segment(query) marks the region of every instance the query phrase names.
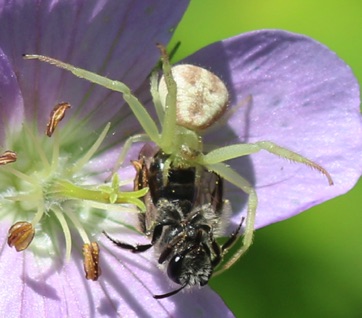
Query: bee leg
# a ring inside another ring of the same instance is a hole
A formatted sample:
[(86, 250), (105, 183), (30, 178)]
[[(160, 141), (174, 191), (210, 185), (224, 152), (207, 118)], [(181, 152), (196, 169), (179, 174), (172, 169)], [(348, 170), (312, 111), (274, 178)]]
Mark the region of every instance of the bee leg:
[(227, 253), (228, 249), (232, 247), (238, 238), (238, 235), (240, 231), (245, 218), (243, 216), (240, 223), (234, 232), (230, 235), (228, 240), (221, 246), (221, 248), (223, 255)]
[[(216, 256), (212, 262), (213, 267), (215, 268), (222, 261), (222, 257), (228, 252), (228, 249), (232, 247), (238, 238), (239, 237), (238, 235), (241, 229), (243, 222), (245, 218), (243, 217), (239, 225), (229, 237), (227, 241), (222, 245), (220, 246), (213, 238), (212, 243), (212, 249), (214, 253)], [(218, 273), (217, 271), (216, 274)]]
[(112, 238), (104, 231), (103, 230), (103, 234), (112, 242), (117, 246), (123, 249), (125, 249), (129, 250), (134, 253), (139, 253), (143, 252), (147, 250), (153, 246), (152, 244), (136, 245), (132, 245), (127, 243), (121, 242)]

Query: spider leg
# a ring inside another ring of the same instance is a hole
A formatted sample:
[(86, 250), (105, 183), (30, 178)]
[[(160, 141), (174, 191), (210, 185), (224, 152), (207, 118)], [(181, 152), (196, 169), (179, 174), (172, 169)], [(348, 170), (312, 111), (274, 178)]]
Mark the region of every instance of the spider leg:
[(226, 146), (219, 148), (213, 150), (206, 154), (201, 157), (200, 165), (209, 164), (215, 164), (232, 159), (243, 156), (258, 152), (262, 149), (254, 144), (244, 144), (240, 143), (242, 144), (237, 144)]
[(161, 54), (162, 66), (165, 81), (168, 91), (165, 104), (164, 116), (162, 124), (161, 148), (167, 152), (170, 147), (173, 148), (174, 141), (176, 134), (176, 104), (177, 88), (176, 83), (172, 75), (170, 62), (166, 51), (165, 47), (160, 44), (158, 44)]
[(252, 244), (254, 229), (257, 206), (258, 201), (256, 192), (255, 190), (246, 179), (239, 175), (236, 171), (232, 169), (224, 163), (218, 163), (214, 164), (205, 164), (206, 168), (214, 172), (224, 179), (238, 187), (242, 190), (249, 195), (248, 203), (245, 226), (243, 236), (242, 245), (235, 253), (223, 266), (224, 267), (216, 272), (219, 274), (227, 269), (233, 265), (248, 249)]
[(258, 147), (278, 156), (288, 159), (292, 161), (301, 163), (309, 166), (317, 170), (326, 176), (330, 185), (333, 185), (333, 181), (331, 176), (330, 175), (323, 167), (301, 155), (283, 147), (279, 146), (276, 144), (272, 142), (268, 141), (260, 141), (254, 144), (258, 146)]
[(68, 71), (72, 73), (76, 76), (84, 79), (114, 91), (120, 92), (125, 100), (128, 104), (142, 127), (153, 142), (159, 145), (159, 140), (160, 138), (158, 129), (155, 122), (145, 108), (140, 102), (137, 97), (133, 95), (129, 87), (125, 84), (119, 81), (112, 80), (108, 78), (104, 77), (92, 72), (79, 68), (52, 58), (41, 55), (24, 55), (24, 59), (37, 59), (44, 62), (51, 64)]
[(280, 157), (296, 162), (304, 164), (309, 166), (317, 170), (326, 176), (330, 185), (333, 185), (333, 181), (330, 175), (323, 167), (301, 155), (283, 147), (279, 146), (273, 142), (267, 141), (259, 141), (259, 142), (247, 144), (236, 144), (219, 148), (211, 151), (202, 157), (200, 161), (201, 164), (214, 164), (229, 160), (235, 158), (247, 155), (258, 152), (261, 150), (265, 150)]
[(158, 74), (155, 70), (151, 73), (150, 80), (150, 91), (158, 119), (160, 123), (163, 123), (164, 119), (164, 111), (159, 94), (158, 89), (158, 83), (159, 81)]

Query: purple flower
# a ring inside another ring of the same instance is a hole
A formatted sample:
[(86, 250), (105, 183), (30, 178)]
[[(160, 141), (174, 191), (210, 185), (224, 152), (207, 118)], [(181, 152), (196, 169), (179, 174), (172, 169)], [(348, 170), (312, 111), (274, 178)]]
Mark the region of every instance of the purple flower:
[[(173, 300), (155, 301), (152, 296), (168, 286), (163, 273), (157, 268), (151, 253), (137, 257), (117, 249), (101, 234), (102, 230), (125, 233), (127, 240), (140, 240), (135, 231), (125, 229), (123, 224), (135, 225), (135, 208), (81, 199), (90, 189), (95, 194), (106, 194), (112, 187), (104, 188), (104, 176), (108, 175), (124, 139), (139, 130), (139, 125), (119, 95), (75, 78), (71, 75), (41, 64), (23, 60), (22, 53), (43, 53), (124, 81), (139, 95), (148, 95), (147, 76), (160, 58), (155, 43), (167, 43), (189, 2), (139, 1), (14, 1), (0, 4), (0, 81), (1, 155), (8, 149), (16, 152), (18, 161), (0, 167), (1, 183), (0, 277), (1, 289), (0, 312), (9, 317), (48, 317), (183, 316), (208, 315), (211, 311), (216, 316), (232, 316), (217, 294), (208, 288), (179, 296), (178, 302)], [(35, 229), (34, 239), (25, 251), (18, 252), (7, 245), (7, 233), (11, 225), (19, 221), (33, 222)], [(96, 282), (86, 280), (82, 260), (82, 244), (87, 241), (99, 241), (102, 274)], [(69, 102), (72, 106), (51, 138), (44, 135), (52, 108), (60, 102)], [(131, 167), (127, 167), (120, 172), (119, 183), (126, 182), (130, 191), (135, 170)], [(90, 150), (110, 120), (112, 125), (97, 149)], [(88, 152), (93, 155), (88, 161), (84, 155)], [(131, 160), (137, 158), (136, 151), (130, 155)]]
[[(137, 223), (135, 209), (128, 205), (117, 205), (84, 199), (82, 189), (114, 194), (119, 183), (100, 186), (113, 167), (125, 139), (142, 131), (139, 124), (119, 94), (77, 78), (66, 72), (38, 62), (21, 60), (22, 53), (38, 53), (56, 58), (127, 84), (140, 99), (151, 108), (148, 76), (159, 58), (155, 42), (166, 44), (186, 7), (187, 1), (172, 2), (121, 1), (46, 1), (38, 3), (20, 1), (0, 5), (0, 117), (2, 121), (0, 128), (1, 151), (14, 150), (19, 160), (14, 163), (0, 167), (1, 240), (0, 259), (0, 283), (2, 287), (0, 311), (12, 317), (37, 315), (41, 317), (80, 316), (187, 316), (228, 317), (232, 315), (217, 295), (207, 287), (192, 290), (158, 301), (151, 296), (171, 291), (168, 277), (158, 269), (152, 250), (137, 255), (118, 249), (100, 234), (104, 230), (129, 243), (149, 243), (148, 239), (134, 230)], [(231, 161), (230, 165), (254, 185), (258, 194), (257, 227), (283, 220), (323, 201), (346, 192), (354, 185), (361, 173), (362, 135), (357, 82), (348, 66), (327, 48), (308, 38), (282, 31), (259, 31), (246, 34), (211, 45), (188, 58), (187, 62), (210, 69), (224, 80), (231, 94), (231, 105), (237, 110), (222, 128), (205, 136), (205, 141), (220, 146), (236, 143), (270, 140), (299, 153), (321, 164), (332, 175), (335, 185), (329, 186), (323, 175), (302, 165), (291, 163), (270, 154), (262, 152)], [(99, 242), (102, 274), (97, 282), (87, 281), (84, 277), (81, 248), (87, 240)], [(7, 230), (17, 221), (34, 222), (35, 236), (29, 247), (19, 253), (7, 246)], [(246, 198), (239, 189), (228, 185), (224, 196), (231, 200), (233, 212), (230, 232), (237, 226), (245, 209)], [(44, 134), (51, 111), (56, 104), (66, 101), (73, 105), (51, 139)], [(135, 171), (128, 163), (119, 172), (119, 182), (129, 186), (121, 189), (130, 190)], [(137, 145), (128, 153), (125, 163), (137, 158), (141, 145)], [(239, 105), (247, 96), (252, 96), (252, 102)], [(109, 121), (111, 125), (107, 133), (105, 129)], [(98, 139), (100, 146), (92, 148)]]
[[(288, 162), (264, 151), (231, 163), (235, 168), (255, 186), (259, 199), (256, 228), (286, 219), (326, 200), (345, 193), (353, 187), (361, 175), (362, 167), (362, 128), (361, 124), (359, 86), (350, 68), (333, 52), (323, 45), (305, 36), (277, 30), (262, 30), (248, 33), (208, 46), (186, 59), (187, 62), (210, 68), (225, 81), (231, 93), (231, 103), (236, 106), (245, 96), (252, 95), (253, 101), (249, 107), (241, 106), (228, 122), (228, 126), (222, 133), (210, 134), (207, 139), (218, 145), (269, 140), (294, 151), (322, 165), (332, 176), (335, 185), (329, 186), (324, 176), (306, 166)], [(234, 212), (244, 205), (238, 189), (231, 187), (225, 191), (234, 204)], [(239, 222), (240, 215), (235, 214), (233, 218), (234, 225)]]

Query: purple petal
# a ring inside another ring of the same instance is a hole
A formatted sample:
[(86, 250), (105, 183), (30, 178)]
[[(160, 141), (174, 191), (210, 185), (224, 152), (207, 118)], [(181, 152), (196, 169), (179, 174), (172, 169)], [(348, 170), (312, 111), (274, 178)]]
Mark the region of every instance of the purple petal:
[[(107, 276), (110, 292), (122, 297), (124, 302), (123, 306), (129, 306), (135, 311), (131, 314), (142, 317), (149, 315), (152, 317), (195, 317), (196, 315), (202, 317), (234, 317), (228, 309), (218, 295), (213, 292), (209, 287), (198, 289), (187, 290), (171, 297), (157, 301), (153, 299), (153, 295), (165, 293), (174, 290), (175, 286), (171, 287), (168, 277), (155, 264), (155, 257), (152, 250), (141, 254), (133, 254), (129, 252), (118, 249), (106, 239), (102, 239), (103, 246), (103, 250), (107, 250), (106, 263), (102, 268), (108, 272)], [(143, 239), (131, 232), (127, 233), (122, 231), (122, 235), (117, 238), (134, 242), (148, 243), (148, 241), (144, 236)], [(113, 270), (117, 267), (118, 271)]]
[[(0, 273), (9, 273), (9, 275), (0, 275), (0, 283), (2, 287), (0, 292), (1, 306), (1, 312), (6, 313), (7, 317), (148, 317), (234, 317), (227, 308), (218, 295), (208, 287), (186, 293), (178, 294), (171, 298), (158, 301), (152, 298), (154, 292), (160, 292), (160, 286), (165, 286), (164, 291), (169, 288), (165, 274), (159, 275), (160, 270), (148, 259), (153, 257), (152, 253), (137, 255), (118, 249), (105, 239), (100, 239), (104, 244), (101, 248), (101, 265), (103, 274), (97, 282), (85, 280), (82, 262), (79, 251), (80, 246), (75, 248), (70, 262), (63, 265), (55, 257), (52, 264), (48, 257), (36, 257), (29, 251), (22, 253), (17, 252), (6, 245), (6, 232), (7, 224), (2, 223), (0, 231), (1, 252)], [(129, 234), (128, 239), (133, 236)]]
[[(23, 61), (21, 54), (40, 54), (54, 57), (115, 79), (120, 79), (136, 90), (143, 82), (159, 58), (159, 53), (155, 46), (157, 42), (167, 44), (176, 25), (186, 9), (188, 1), (167, 2), (161, 1), (110, 1), (87, 0), (75, 1), (46, 1), (36, 4), (32, 1), (18, 1), (9, 2), (0, 8), (0, 46), (8, 56), (18, 77), (26, 105), (26, 117), (31, 118), (36, 116), (40, 124), (46, 123), (50, 110), (57, 102), (66, 101), (75, 106), (75, 112), (85, 117), (91, 110), (98, 126), (102, 125), (120, 111), (123, 102), (120, 95), (99, 87), (95, 87), (83, 80), (75, 79), (73, 75), (37, 61)], [(124, 117), (129, 116), (129, 108), (122, 111)]]
[[(292, 163), (264, 151), (231, 162), (231, 166), (235, 168), (255, 186), (259, 197), (259, 206), (257, 212), (257, 228), (288, 218), (324, 201), (344, 193), (351, 189), (361, 175), (362, 165), (362, 136), (359, 91), (357, 80), (348, 66), (326, 47), (307, 37), (278, 30), (266, 30), (248, 33), (210, 45), (188, 58), (186, 62), (202, 66), (210, 69), (222, 78), (230, 89), (232, 106), (240, 105), (237, 111), (223, 128), (223, 134), (210, 134), (206, 139), (219, 146), (241, 142), (252, 142), (268, 140), (299, 153), (323, 166), (331, 175), (335, 184), (331, 187), (324, 176), (304, 165)], [(240, 211), (245, 209), (246, 198), (240, 194), (240, 190), (230, 187), (226, 192), (226, 196), (232, 201), (234, 211)], [(234, 224), (240, 223), (240, 212), (233, 217)], [(245, 103), (246, 98), (251, 95), (252, 103)]]
[[(39, 62), (22, 60), (21, 53), (37, 53), (52, 56), (125, 82), (136, 90), (142, 85), (159, 57), (155, 42), (167, 43), (172, 33), (171, 29), (179, 22), (188, 1), (173, 2), (153, 1), (151, 5), (144, 1), (52, 1), (32, 2), (14, 1), (0, 7), (0, 46), (5, 51), (1, 58), (1, 65), (3, 72), (1, 86), (9, 92), (4, 95), (1, 111), (4, 119), (16, 118), (20, 123), (23, 118), (23, 107), (26, 113), (26, 120), (39, 125), (39, 130), (43, 131), (51, 109), (58, 101), (69, 101), (73, 106), (73, 112), (81, 118), (93, 115), (96, 129), (116, 114), (115, 122), (125, 120), (130, 114), (128, 107), (119, 112), (123, 103), (119, 94), (113, 94), (107, 90), (90, 84), (56, 68)], [(165, 293), (171, 288), (168, 277), (157, 268), (153, 253), (136, 256), (126, 251), (120, 251), (101, 237), (101, 265), (103, 273), (97, 282), (85, 281), (81, 255), (81, 245), (73, 238), (74, 245), (69, 263), (63, 263), (64, 249), (45, 249), (43, 257), (31, 249), (42, 245), (36, 243), (37, 234), (28, 250), (18, 253), (6, 245), (7, 230), (12, 223), (2, 219), (0, 231), (0, 278), (1, 292), (0, 311), (10, 317), (95, 317), (136, 316), (179, 317), (183, 316), (226, 317), (233, 316), (219, 297), (207, 287), (187, 293), (180, 293), (172, 298), (161, 301), (153, 299), (153, 293)], [(61, 245), (64, 241), (58, 223), (54, 228), (54, 233), (42, 233), (50, 236)], [(92, 233), (100, 233), (100, 223), (95, 222), (88, 226), (94, 226)], [(80, 131), (88, 132), (94, 127), (84, 127), (82, 122), (79, 126)], [(12, 213), (4, 213), (3, 218), (14, 218)], [(81, 149), (83, 145), (76, 134), (76, 140)], [(131, 234), (125, 233), (124, 240), (132, 238)], [(124, 131), (115, 131), (125, 139)]]
[(23, 98), (15, 75), (7, 57), (0, 48), (0, 90), (1, 94), (0, 101), (0, 147), (7, 147), (6, 143), (4, 143), (5, 131), (13, 132), (15, 127), (18, 127), (23, 120), (24, 115)]

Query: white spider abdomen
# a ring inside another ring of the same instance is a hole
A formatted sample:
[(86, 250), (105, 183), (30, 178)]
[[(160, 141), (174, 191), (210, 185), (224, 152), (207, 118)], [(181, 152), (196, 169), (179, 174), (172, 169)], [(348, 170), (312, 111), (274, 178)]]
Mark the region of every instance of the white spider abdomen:
[[(207, 70), (198, 66), (183, 64), (172, 67), (172, 74), (177, 86), (177, 96), (176, 100), (177, 110), (177, 124), (192, 130), (201, 130), (206, 128), (215, 122), (225, 111), (227, 107), (229, 95), (226, 86), (219, 77)], [(159, 84), (159, 93), (162, 105), (165, 106), (165, 102), (167, 94), (167, 89), (163, 76)]]

